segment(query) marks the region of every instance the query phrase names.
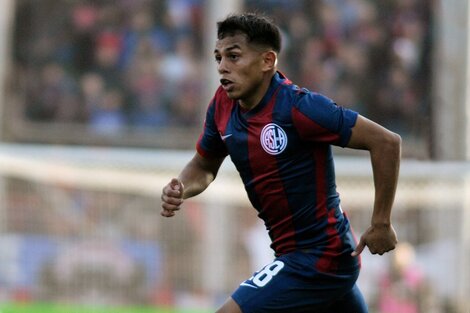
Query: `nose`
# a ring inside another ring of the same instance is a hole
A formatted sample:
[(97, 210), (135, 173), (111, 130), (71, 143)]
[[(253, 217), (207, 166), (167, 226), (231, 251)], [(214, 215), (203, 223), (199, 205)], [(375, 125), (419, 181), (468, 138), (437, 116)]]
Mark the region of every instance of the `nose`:
[(220, 74), (227, 73), (228, 71), (227, 64), (228, 63), (224, 61), (224, 58), (221, 58), (220, 62), (218, 64), (217, 69)]

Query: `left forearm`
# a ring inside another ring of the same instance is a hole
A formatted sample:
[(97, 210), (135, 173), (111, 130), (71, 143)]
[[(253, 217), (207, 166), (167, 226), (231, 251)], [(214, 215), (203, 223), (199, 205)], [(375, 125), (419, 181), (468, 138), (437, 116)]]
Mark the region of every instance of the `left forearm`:
[(397, 187), (401, 154), (401, 140), (400, 136), (369, 120), (359, 115), (347, 147), (358, 149), (368, 150), (370, 154), (373, 172), (373, 176), (375, 188), (375, 194), (374, 207), (371, 221), (371, 225), (362, 236), (352, 256), (357, 256), (362, 252), (365, 246), (368, 246), (372, 254), (382, 254), (395, 248), (397, 241), (396, 233), (391, 223), (391, 213)]
[(372, 225), (385, 225), (390, 224), (391, 212), (397, 186), (399, 172), (401, 153), (401, 139), (399, 135), (386, 129), (378, 124), (359, 115), (357, 119), (355, 127), (353, 129), (351, 138), (348, 144), (348, 147), (356, 149), (368, 150), (370, 154), (373, 172), (373, 176), (375, 188), (375, 195), (374, 208), (372, 218)]
[(374, 147), (370, 150), (375, 190), (374, 208), (371, 221), (372, 225), (386, 225), (391, 223), (391, 211), (395, 196), (398, 181), (401, 153), (401, 140), (399, 136), (393, 133), (389, 133), (381, 144)]
[(372, 254), (376, 253), (381, 254), (394, 249), (397, 242), (397, 237), (391, 221), (392, 209), (398, 182), (398, 174), (400, 169), (401, 147), (401, 140), (400, 136), (369, 120), (359, 115), (356, 124), (353, 129), (351, 139), (349, 140), (348, 147), (356, 149), (368, 150), (371, 157), (372, 167), (374, 178), (375, 191), (374, 210), (372, 214), (371, 225), (362, 236), (355, 250), (351, 255), (355, 256), (360, 255), (366, 245)]

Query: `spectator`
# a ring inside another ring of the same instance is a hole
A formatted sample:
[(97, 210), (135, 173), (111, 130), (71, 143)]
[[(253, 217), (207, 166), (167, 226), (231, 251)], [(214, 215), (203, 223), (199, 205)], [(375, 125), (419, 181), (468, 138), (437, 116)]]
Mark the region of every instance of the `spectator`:
[(72, 122), (76, 118), (79, 111), (78, 95), (76, 83), (73, 79), (65, 70), (61, 65), (55, 62), (49, 62), (43, 66), (38, 74), (39, 78), (29, 80), (29, 87), (27, 97), (26, 116), (32, 120), (41, 121)]
[(90, 118), (90, 127), (97, 133), (105, 135), (112, 135), (123, 131), (126, 121), (123, 109), (124, 101), (124, 97), (121, 91), (116, 89), (110, 89), (105, 92), (101, 100), (96, 107), (92, 108)]
[(105, 82), (102, 76), (95, 72), (89, 72), (80, 77), (80, 85), (81, 91), (82, 101), (84, 108), (83, 115), (83, 119), (87, 121), (90, 116), (92, 111), (99, 106), (103, 99), (105, 91)]
[(142, 40), (139, 44), (134, 58), (131, 63), (127, 72), (127, 83), (132, 100), (133, 98), (130, 114), (131, 123), (133, 127), (142, 128), (155, 128), (168, 126), (169, 122), (169, 110), (165, 104), (164, 83), (164, 78), (158, 72), (158, 68), (162, 55), (152, 48), (152, 43), (148, 40)]

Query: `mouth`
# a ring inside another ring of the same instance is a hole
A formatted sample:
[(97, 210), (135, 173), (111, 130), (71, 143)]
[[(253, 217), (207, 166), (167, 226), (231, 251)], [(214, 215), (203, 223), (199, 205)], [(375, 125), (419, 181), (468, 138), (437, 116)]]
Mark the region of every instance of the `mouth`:
[(234, 83), (231, 81), (227, 79), (222, 78), (221, 80), (220, 78), (220, 83), (224, 89), (224, 90), (228, 91), (232, 88)]

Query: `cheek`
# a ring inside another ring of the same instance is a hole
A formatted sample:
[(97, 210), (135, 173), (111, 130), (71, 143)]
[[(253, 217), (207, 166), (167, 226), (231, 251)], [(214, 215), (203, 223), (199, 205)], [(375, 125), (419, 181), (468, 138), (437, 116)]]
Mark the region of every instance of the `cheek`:
[(245, 88), (249, 88), (249, 86), (256, 85), (258, 81), (262, 79), (262, 70), (260, 66), (259, 62), (253, 61), (249, 62), (247, 62), (242, 65), (238, 68), (238, 75), (241, 80), (241, 84), (245, 86)]
[(256, 80), (260, 76), (261, 72), (258, 65), (256, 64), (250, 64), (244, 68), (242, 72), (244, 77), (245, 77), (250, 80)]

